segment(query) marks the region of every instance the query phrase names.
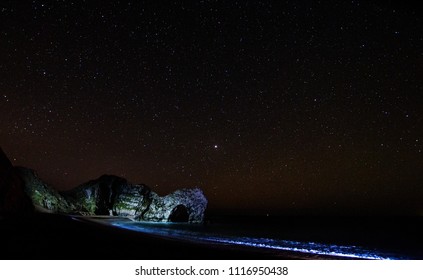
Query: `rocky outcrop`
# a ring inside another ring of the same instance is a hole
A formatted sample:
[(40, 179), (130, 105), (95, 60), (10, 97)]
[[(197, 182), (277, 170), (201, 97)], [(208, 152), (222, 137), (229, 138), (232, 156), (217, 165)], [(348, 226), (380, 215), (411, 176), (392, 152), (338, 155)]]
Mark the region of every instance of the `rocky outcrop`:
[(149, 195), (151, 191), (146, 185), (136, 185), (129, 183), (123, 178), (111, 175), (104, 175), (97, 179), (81, 185), (73, 190), (60, 193), (73, 207), (73, 212), (91, 215), (104, 215), (125, 216), (134, 218), (139, 217), (148, 207), (150, 203)]
[(123, 178), (111, 175), (104, 175), (99, 178), (82, 185), (73, 190), (61, 194), (72, 206), (73, 212), (89, 215), (102, 215), (123, 216), (143, 221), (170, 222), (183, 222), (198, 223), (204, 221), (204, 214), (207, 204), (207, 200), (202, 192), (199, 188), (178, 190), (168, 195), (161, 197), (145, 185), (132, 184)]
[(163, 197), (154, 192), (146, 185), (129, 183), (126, 179), (111, 175), (104, 175), (95, 180), (90, 181), (72, 190), (64, 192), (59, 192), (42, 181), (34, 170), (23, 167), (13, 167), (10, 161), (0, 148), (0, 214), (16, 213), (28, 213), (33, 211), (35, 205), (35, 210), (46, 212), (88, 215), (99, 215), (122, 216), (142, 221), (171, 222), (182, 222), (199, 223), (204, 220), (204, 213), (207, 206), (207, 200), (200, 188), (186, 189), (181, 189)]
[[(186, 189), (181, 189), (165, 196), (160, 196), (145, 185), (129, 183), (126, 179), (111, 175), (104, 175), (97, 179), (87, 182), (72, 190), (64, 192), (58, 192), (42, 181), (34, 170), (22, 167), (13, 168), (10, 163), (7, 168), (1, 170), (8, 170), (8, 176), (0, 175), (6, 179), (2, 180), (1, 196), (3, 204), (12, 212), (25, 206), (26, 208), (35, 206), (36, 210), (45, 212), (87, 215), (104, 215), (128, 217), (140, 221), (171, 222), (178, 222), (201, 223), (204, 219), (204, 213), (207, 206), (207, 200), (200, 188)], [(23, 201), (27, 201), (25, 205), (21, 205)], [(7, 189), (2, 186), (7, 185)], [(7, 181), (6, 185), (2, 182)]]
[(29, 196), (33, 204), (40, 209), (39, 207), (46, 212), (68, 213), (73, 211), (74, 207), (72, 204), (68, 203), (66, 199), (55, 190), (42, 181), (34, 170), (22, 167), (16, 167), (15, 169), (17, 173), (24, 183), (24, 189), (25, 193)]
[(198, 187), (193, 189), (184, 189), (178, 190), (168, 195), (161, 197), (154, 193), (151, 194), (151, 203), (148, 209), (144, 214), (142, 218), (146, 220), (166, 222), (168, 221), (173, 222), (196, 222), (203, 221), (204, 217), (204, 213), (207, 205), (207, 201), (202, 191)]
[(10, 161), (4, 153), (0, 147), (0, 215), (18, 215), (27, 214), (33, 212), (34, 207), (29, 197), (25, 192), (25, 184), (20, 177), (13, 166)]

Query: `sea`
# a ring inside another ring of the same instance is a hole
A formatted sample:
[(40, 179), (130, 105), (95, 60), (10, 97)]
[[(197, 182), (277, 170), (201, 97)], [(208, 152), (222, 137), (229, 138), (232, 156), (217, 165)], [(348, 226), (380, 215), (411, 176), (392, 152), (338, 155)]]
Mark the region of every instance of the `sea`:
[(422, 230), (422, 217), (310, 217), (296, 216), (292, 217), (246, 216), (214, 216), (202, 224), (172, 223), (142, 222), (125, 219), (105, 219), (91, 218), (92, 221), (100, 221), (114, 227), (124, 230), (136, 232), (174, 241), (207, 244), (213, 246), (229, 246), (236, 249), (265, 252), (274, 257), (283, 257), (290, 253), (296, 254), (299, 258), (310, 259), (354, 259), (377, 260), (400, 260), (423, 259)]

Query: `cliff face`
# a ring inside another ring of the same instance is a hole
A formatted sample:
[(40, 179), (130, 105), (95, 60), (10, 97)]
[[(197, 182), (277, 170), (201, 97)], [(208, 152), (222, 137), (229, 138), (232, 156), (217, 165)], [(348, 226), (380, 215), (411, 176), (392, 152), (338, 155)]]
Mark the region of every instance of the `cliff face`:
[(139, 217), (148, 207), (150, 203), (149, 196), (151, 191), (146, 185), (136, 185), (129, 183), (123, 178), (111, 175), (104, 175), (99, 178), (88, 182), (70, 191), (60, 193), (73, 207), (73, 211), (88, 215), (112, 215), (116, 216)]
[(129, 183), (126, 179), (111, 175), (104, 175), (97, 179), (88, 182), (70, 191), (64, 192), (58, 192), (41, 180), (34, 170), (22, 167), (14, 167), (0, 148), (0, 215), (29, 213), (35, 210), (46, 212), (88, 215), (100, 215), (123, 216), (142, 221), (171, 222), (183, 222), (198, 223), (203, 221), (205, 210), (207, 206), (207, 200), (200, 188), (186, 189), (181, 189), (162, 197), (155, 193), (147, 185)]
[(34, 208), (30, 199), (25, 192), (25, 185), (15, 169), (1, 148), (0, 149), (0, 215), (18, 215), (27, 214), (32, 212)]
[(29, 197), (38, 210), (56, 213), (63, 213), (81, 215), (102, 215), (127, 217), (141, 221), (168, 222), (178, 222), (201, 223), (204, 219), (204, 215), (207, 205), (207, 200), (203, 193), (199, 188), (187, 189), (181, 189), (165, 196), (160, 196), (145, 185), (136, 184), (132, 184), (123, 178), (111, 175), (104, 175), (97, 179), (83, 184), (72, 190), (64, 192), (58, 192), (49, 186), (40, 179), (35, 171), (22, 167), (17, 167), (16, 171), (23, 180), (23, 190)]
[(204, 220), (204, 214), (207, 204), (207, 200), (202, 192), (198, 187), (193, 189), (180, 189), (168, 195), (161, 197), (154, 193), (151, 194), (151, 203), (147, 211), (143, 214), (142, 218), (146, 220), (166, 222), (164, 221), (179, 222), (199, 222)]
[(181, 189), (162, 197), (145, 185), (132, 184), (123, 178), (110, 175), (104, 175), (99, 178), (82, 185), (73, 190), (61, 194), (72, 206), (72, 211), (90, 215), (103, 215), (124, 216), (143, 221), (170, 222), (183, 222), (198, 223), (203, 221), (204, 217), (204, 213), (207, 206), (207, 200), (202, 192), (199, 188), (189, 189)]
[(47, 212), (67, 213), (72, 211), (74, 208), (74, 206), (66, 201), (60, 194), (41, 180), (38, 176), (35, 171), (27, 168), (21, 167), (16, 167), (15, 169), (20, 178), (22, 178), (25, 192), (29, 197), (34, 205), (35, 206), (40, 207)]

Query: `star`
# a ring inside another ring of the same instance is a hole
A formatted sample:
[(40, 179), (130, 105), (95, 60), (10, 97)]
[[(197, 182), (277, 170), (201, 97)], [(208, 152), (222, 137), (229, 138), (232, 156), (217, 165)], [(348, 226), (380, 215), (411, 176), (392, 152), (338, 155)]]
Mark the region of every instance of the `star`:
[[(291, 1), (293, 5), (278, 4), (271, 1), (240, 1), (235, 5), (229, 1), (219, 4), (207, 0), (181, 4), (172, 0), (168, 5), (140, 4), (93, 0), (91, 5), (69, 1), (55, 1), (50, 5), (35, 1), (31, 9), (23, 9), (17, 1), (8, 1), (0, 10), (2, 16), (0, 68), (0, 85), (0, 145), (11, 157), (14, 164), (35, 169), (60, 190), (73, 187), (107, 172), (127, 175), (129, 181), (143, 183), (170, 192), (179, 186), (198, 186), (211, 193), (218, 189), (209, 204), (217, 208), (256, 208), (268, 213), (267, 207), (281, 209), (296, 200), (295, 208), (327, 207), (337, 197), (337, 207), (367, 208), (361, 204), (391, 205), (393, 201), (401, 209), (421, 209), (421, 169), (423, 165), (423, 107), (421, 70), (421, 19), (413, 9), (391, 3), (366, 3), (374, 1), (330, 1), (337, 5), (320, 3), (310, 4)], [(267, 199), (255, 199), (255, 190), (260, 187)], [(309, 195), (296, 191), (302, 183), (311, 191)], [(236, 196), (229, 200), (224, 190), (231, 188)], [(371, 186), (374, 197), (360, 196)], [(360, 188), (350, 196), (351, 187)], [(264, 209), (260, 201), (266, 201)], [(26, 18), (28, 22), (15, 19)]]

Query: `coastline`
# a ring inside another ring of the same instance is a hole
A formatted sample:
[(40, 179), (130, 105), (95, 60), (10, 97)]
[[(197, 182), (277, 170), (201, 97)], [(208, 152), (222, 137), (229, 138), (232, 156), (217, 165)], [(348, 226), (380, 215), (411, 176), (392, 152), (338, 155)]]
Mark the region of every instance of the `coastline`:
[[(310, 249), (307, 253), (290, 250), (274, 249), (264, 246), (260, 247), (246, 246), (237, 241), (230, 243), (225, 236), (228, 231), (225, 227), (223, 239), (211, 242), (204, 237), (177, 235), (187, 228), (210, 233), (217, 234), (212, 231), (214, 225), (197, 225), (138, 222), (134, 222), (128, 218), (104, 216), (74, 216), (42, 213), (38, 213), (30, 217), (0, 219), (0, 228), (2, 232), (4, 248), (0, 253), (0, 259), (208, 259), (212, 260), (225, 259), (316, 259), (320, 260), (331, 259), (360, 259), (360, 257), (334, 256), (317, 253)], [(385, 245), (392, 241), (397, 244), (390, 244), (389, 250), (406, 259), (423, 259), (422, 249), (418, 242), (421, 231), (421, 219), (405, 221), (399, 219), (395, 225), (382, 220), (374, 226), (377, 232), (368, 231), (369, 235), (364, 238), (366, 233), (359, 228), (351, 226), (348, 220), (342, 222), (349, 225), (346, 229), (341, 223), (330, 219), (318, 229), (319, 219), (295, 217), (291, 219), (290, 227), (281, 228), (268, 233), (275, 234), (280, 231), (281, 236), (294, 237), (290, 240), (305, 240), (306, 235), (318, 237), (323, 236), (334, 244), (342, 244), (341, 240), (346, 239), (342, 232), (354, 230), (350, 235), (356, 235), (355, 239), (346, 238), (351, 241), (361, 242), (368, 248), (377, 248)], [(124, 225), (142, 226), (150, 231), (143, 232), (115, 225), (120, 223)], [(238, 228), (239, 231), (256, 226), (265, 228), (266, 222), (256, 224), (250, 223)], [(391, 235), (380, 236), (380, 232), (397, 225), (398, 228), (391, 230)], [(330, 221), (336, 230), (326, 228)], [(373, 220), (369, 219), (362, 227), (364, 228)], [(379, 243), (373, 240), (379, 236)], [(234, 236), (239, 232), (235, 231)]]

